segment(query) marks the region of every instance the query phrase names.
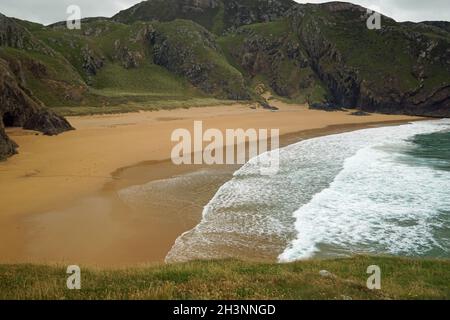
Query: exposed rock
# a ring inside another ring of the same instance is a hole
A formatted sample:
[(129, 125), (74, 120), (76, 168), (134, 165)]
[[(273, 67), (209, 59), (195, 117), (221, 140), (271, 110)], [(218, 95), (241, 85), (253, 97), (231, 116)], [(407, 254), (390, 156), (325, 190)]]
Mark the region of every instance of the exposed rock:
[[(279, 96), (309, 103), (313, 109), (331, 111), (354, 108), (361, 110), (357, 115), (373, 112), (450, 117), (450, 45), (449, 24), (445, 22), (399, 23), (382, 16), (382, 29), (369, 31), (366, 26), (367, 14), (366, 9), (349, 3), (333, 2), (320, 5), (309, 4), (303, 5), (290, 0), (149, 0), (123, 11), (111, 19), (105, 18), (82, 19), (82, 31), (67, 31), (64, 22), (48, 27), (0, 16), (0, 46), (8, 46), (14, 50), (0, 50), (0, 58), (7, 62), (0, 67), (3, 104), (0, 108), (4, 124), (37, 128), (49, 135), (68, 128), (68, 124), (52, 113), (42, 113), (42, 101), (50, 107), (68, 106), (72, 107), (93, 101), (97, 105), (122, 102), (122, 97), (99, 96), (95, 90), (89, 90), (89, 83), (96, 88), (130, 92), (140, 79), (156, 79), (168, 91), (173, 87), (191, 89), (185, 80), (208, 96), (238, 100), (252, 100), (270, 109), (270, 104), (260, 98), (260, 89), (254, 90), (255, 83), (263, 83), (267, 89)], [(142, 68), (136, 73), (110, 68), (119, 64), (127, 69)], [(4, 151), (13, 148), (13, 144), (2, 138)], [(98, 77), (99, 69), (107, 66), (109, 71)], [(148, 68), (153, 63), (168, 70)], [(140, 89), (154, 90), (156, 86), (144, 85)], [(146, 73), (161, 70), (150, 77)], [(107, 42), (98, 40), (107, 35)]]
[(103, 59), (97, 56), (93, 50), (87, 46), (83, 47), (81, 52), (83, 61), (83, 65), (82, 66), (84, 70), (88, 76), (95, 76), (97, 73), (99, 69), (103, 67)]
[(4, 159), (9, 156), (15, 153), (17, 145), (8, 138), (4, 129), (5, 126), (16, 127), (23, 127), (27, 129), (37, 130), (49, 135), (57, 134), (65, 131), (73, 129), (65, 119), (46, 109), (32, 96), (30, 92), (22, 88), (15, 77), (12, 71), (10, 70), (6, 61), (0, 59), (0, 159)]
[(249, 1), (230, 0), (228, 1), (224, 1), (225, 10), (224, 19), (224, 23), (227, 30), (231, 31), (240, 26), (256, 23), (273, 21), (285, 16), (287, 11), (296, 3), (290, 0), (271, 0)]
[(314, 91), (314, 87), (320, 86), (318, 79), (314, 74), (307, 58), (303, 51), (299, 40), (293, 37), (288, 23), (278, 21), (259, 26), (258, 28), (250, 27), (245, 27), (239, 28), (236, 32), (237, 36), (228, 36), (231, 37), (239, 37), (243, 39), (240, 43), (232, 47), (228, 48), (232, 56), (238, 65), (248, 73), (250, 77), (255, 78), (263, 79), (273, 92), (280, 96), (291, 98), (302, 96), (305, 102), (308, 95)]
[(327, 103), (314, 103), (310, 104), (309, 109), (314, 110), (318, 110), (330, 112), (340, 111), (344, 111), (346, 110), (337, 105), (333, 103), (325, 102)]
[(39, 131), (47, 135), (56, 135), (66, 131), (75, 130), (65, 118), (59, 116), (53, 112), (49, 110), (44, 109), (39, 112), (32, 114), (27, 120), (23, 126), (24, 129), (31, 130)]
[(121, 65), (125, 68), (128, 69), (133, 68), (137, 68), (139, 65), (139, 61), (143, 59), (143, 55), (140, 52), (132, 51), (126, 46), (122, 46), (120, 40), (116, 40), (114, 46), (115, 44), (115, 54), (114, 58), (120, 61)]
[(264, 22), (273, 21), (284, 16), (286, 12), (296, 3), (291, 0), (260, 0), (256, 1), (222, 0), (150, 0), (141, 2), (130, 8), (120, 12), (111, 19), (124, 23), (131, 23), (135, 21), (171, 21), (177, 19), (182, 19), (191, 20), (201, 25), (211, 31), (220, 34), (225, 31), (232, 31), (240, 26), (260, 22)]
[(269, 110), (274, 111), (278, 111), (279, 109), (280, 108), (271, 105), (265, 100), (263, 101), (261, 101), (260, 104), (263, 108)]
[[(86, 28), (82, 28), (83, 35), (88, 36), (98, 37), (108, 32), (109, 31), (109, 27), (107, 26), (89, 26)], [(88, 23), (91, 21), (83, 19), (81, 22), (81, 24)], [(66, 27), (66, 26), (65, 22), (63, 26)]]
[(445, 31), (450, 33), (450, 22), (448, 21), (426, 21), (421, 23), (424, 24), (440, 28)]
[(362, 111), (355, 111), (357, 112), (353, 112), (349, 115), (358, 116), (370, 116), (370, 113), (369, 113)]
[(17, 144), (14, 141), (10, 140), (6, 133), (4, 129), (3, 122), (0, 121), (0, 161), (5, 159), (10, 156), (16, 153)]
[(166, 24), (160, 29), (158, 29), (151, 41), (153, 49), (153, 59), (154, 63), (165, 67), (170, 71), (183, 76), (189, 80), (193, 85), (199, 88), (206, 93), (214, 95), (218, 97), (234, 100), (250, 100), (250, 95), (242, 76), (237, 70), (231, 67), (227, 67), (226, 62), (219, 47), (216, 42), (214, 35), (202, 27), (191, 22), (187, 21), (177, 21), (179, 22)]
[(321, 270), (319, 273), (320, 276), (326, 278), (336, 278), (336, 276), (330, 272), (326, 270)]
[(151, 42), (155, 37), (156, 31), (152, 24), (144, 24), (144, 26), (140, 28), (132, 39), (132, 43), (142, 42), (146, 43)]
[(28, 30), (17, 24), (14, 20), (7, 17), (0, 13), (0, 46), (6, 46), (16, 48), (18, 49), (39, 50), (45, 49), (39, 42), (34, 39)]
[[(450, 39), (448, 35), (434, 38), (428, 35), (429, 29), (422, 33), (423, 24), (400, 24), (384, 16), (381, 30), (368, 30), (365, 26), (361, 7), (348, 4), (331, 3), (318, 6), (309, 5), (290, 12), (293, 24), (293, 29), (297, 31), (308, 54), (308, 58), (315, 72), (327, 87), (331, 95), (330, 101), (342, 107), (356, 107), (367, 112), (374, 112), (417, 115), (450, 116), (450, 52), (449, 47)], [(316, 13), (320, 10), (332, 11), (331, 19), (325, 19)], [(317, 18), (304, 22), (305, 15), (315, 15)]]
[(111, 19), (123, 23), (132, 23), (136, 21), (160, 21), (165, 22), (180, 19), (192, 20), (207, 28), (212, 28), (214, 23), (214, 19), (219, 12), (223, 2), (219, 0), (150, 0), (148, 1), (143, 1), (130, 8), (120, 12)]

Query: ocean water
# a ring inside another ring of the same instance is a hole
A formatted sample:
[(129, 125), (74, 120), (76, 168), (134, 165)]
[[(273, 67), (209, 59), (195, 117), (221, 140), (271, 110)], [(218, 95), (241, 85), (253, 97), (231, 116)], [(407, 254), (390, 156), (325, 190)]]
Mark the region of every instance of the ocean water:
[(315, 257), (329, 257), (348, 256), (357, 253), (387, 254), (403, 256), (428, 257), (450, 257), (450, 120), (432, 120), (396, 126), (367, 129), (306, 140), (280, 149), (280, 172), (275, 176), (260, 176), (258, 167), (264, 164), (254, 158), (235, 173), (232, 179), (223, 185), (204, 209), (201, 222), (193, 229), (180, 236), (166, 258), (167, 263), (198, 259), (235, 258), (270, 259), (284, 262)]

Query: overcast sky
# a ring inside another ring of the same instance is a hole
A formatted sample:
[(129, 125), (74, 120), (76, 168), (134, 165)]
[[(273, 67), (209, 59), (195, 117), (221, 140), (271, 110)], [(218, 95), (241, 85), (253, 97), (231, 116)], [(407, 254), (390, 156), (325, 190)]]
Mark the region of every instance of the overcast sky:
[[(82, 17), (106, 16), (109, 17), (120, 11), (142, 1), (140, 0), (0, 0), (0, 13), (13, 17), (41, 23), (48, 24), (59, 21), (66, 20), (66, 8), (70, 5), (78, 5), (82, 10)], [(393, 18), (398, 21), (412, 21), (439, 20), (450, 21), (450, 0), (348, 0), (347, 2), (355, 3), (375, 10)], [(297, 2), (304, 3), (317, 3), (328, 2), (321, 0), (297, 0)]]

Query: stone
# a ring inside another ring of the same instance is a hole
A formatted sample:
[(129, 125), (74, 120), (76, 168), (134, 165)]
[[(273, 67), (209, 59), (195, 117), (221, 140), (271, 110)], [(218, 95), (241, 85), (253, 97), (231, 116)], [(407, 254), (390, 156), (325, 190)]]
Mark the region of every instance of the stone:
[(336, 276), (330, 272), (326, 270), (321, 270), (319, 273), (321, 277), (328, 278), (335, 278)]

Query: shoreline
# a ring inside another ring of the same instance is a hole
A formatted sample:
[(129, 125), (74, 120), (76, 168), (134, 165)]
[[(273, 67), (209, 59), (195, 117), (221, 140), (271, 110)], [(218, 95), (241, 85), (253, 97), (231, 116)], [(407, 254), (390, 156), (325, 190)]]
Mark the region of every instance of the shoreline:
[[(155, 152), (153, 157), (115, 168), (107, 174), (92, 170), (90, 175), (79, 179), (82, 186), (89, 186), (84, 192), (78, 193), (68, 200), (63, 197), (46, 208), (36, 205), (34, 211), (16, 212), (0, 216), (1, 229), (0, 263), (55, 263), (63, 262), (99, 266), (134, 266), (152, 263), (160, 264), (178, 236), (194, 227), (200, 220), (203, 207), (212, 198), (219, 187), (229, 179), (238, 166), (225, 168), (218, 166), (175, 166), (160, 152)], [(201, 108), (188, 110), (152, 112), (151, 122), (158, 124), (169, 131), (181, 123), (189, 124), (200, 115), (211, 128), (215, 124), (245, 127), (251, 126), (241, 119), (243, 114), (256, 114), (266, 122), (260, 127), (272, 123), (279, 124), (280, 120), (287, 121), (280, 133), (281, 147), (309, 138), (378, 126), (396, 125), (426, 118), (419, 117), (376, 115), (365, 117), (350, 116), (344, 112), (332, 113), (309, 110), (303, 107), (292, 106), (280, 109), (278, 119), (268, 119), (277, 114), (262, 110), (251, 110), (245, 106), (232, 106), (225, 110), (211, 107), (223, 115), (212, 114), (211, 110)], [(151, 207), (131, 208), (118, 196), (118, 190), (157, 181), (164, 181), (206, 169), (207, 175), (216, 177), (205, 186), (201, 184), (192, 190), (184, 186), (162, 196), (158, 193), (150, 195)], [(147, 113), (82, 117), (71, 118), (78, 124), (78, 129), (88, 137), (100, 130), (111, 132), (125, 128), (128, 134), (133, 134), (133, 129), (146, 131), (136, 120)], [(313, 124), (308, 128), (292, 131), (296, 127), (294, 115), (316, 117), (325, 121)], [(69, 179), (67, 172), (65, 176), (43, 177), (38, 173), (15, 178), (20, 180), (41, 179), (60, 180)], [(166, 199), (170, 194), (178, 203), (169, 207)], [(48, 140), (45, 137), (35, 137), (28, 134), (25, 138)], [(0, 175), (4, 174), (6, 165), (0, 163)], [(74, 189), (64, 189), (66, 195)], [(351, 120), (355, 123), (344, 123)]]

